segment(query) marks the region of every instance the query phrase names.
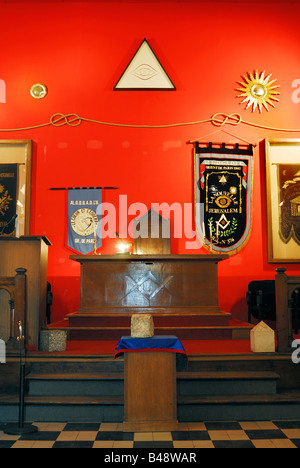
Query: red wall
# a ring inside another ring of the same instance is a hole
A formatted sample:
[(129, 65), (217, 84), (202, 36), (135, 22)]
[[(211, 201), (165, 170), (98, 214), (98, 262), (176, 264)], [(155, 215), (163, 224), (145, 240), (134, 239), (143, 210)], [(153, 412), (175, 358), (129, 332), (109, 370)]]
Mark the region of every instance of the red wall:
[[(0, 3), (1, 30), (0, 78), (6, 82), (6, 103), (0, 104), (0, 129), (27, 127), (49, 122), (54, 113), (77, 114), (82, 117), (113, 123), (159, 125), (208, 119), (215, 113), (240, 113), (244, 120), (265, 126), (289, 128), (299, 128), (300, 105), (292, 101), (293, 81), (300, 78), (299, 39), (300, 3), (240, 2), (129, 2), (13, 2)], [(31, 235), (47, 235), (53, 244), (49, 251), (48, 276), (53, 288), (54, 300), (52, 314), (54, 322), (77, 309), (79, 302), (79, 269), (77, 263), (69, 260), (70, 251), (65, 247), (66, 229), (66, 193), (49, 191), (49, 187), (68, 186), (118, 186), (120, 190), (104, 192), (104, 201), (115, 203), (118, 209), (118, 195), (127, 194), (129, 203), (144, 202), (149, 208), (152, 202), (193, 203), (193, 147), (186, 142), (219, 130), (210, 123), (161, 129), (142, 129), (106, 126), (83, 122), (78, 126), (47, 127), (25, 131), (1, 132), (1, 139), (32, 139), (34, 143), (32, 183), (32, 212)], [(227, 125), (223, 129), (257, 145), (254, 158), (253, 224), (251, 238), (245, 249), (220, 265), (220, 302), (223, 310), (230, 311), (238, 318), (246, 319), (245, 295), (249, 281), (256, 278), (273, 278), (276, 265), (267, 263), (265, 184), (264, 155), (262, 141), (266, 138), (294, 138), (300, 135), (259, 129), (241, 123), (237, 128)], [(113, 88), (144, 37), (148, 40), (176, 87), (176, 91), (146, 92), (113, 92)], [(235, 90), (240, 76), (256, 69), (273, 74), (280, 86), (280, 102), (269, 113), (255, 114), (241, 106)], [(44, 83), (50, 91), (44, 100), (35, 100), (29, 95), (30, 86), (37, 82)], [(187, 253), (184, 239), (172, 239), (172, 253)], [(107, 239), (103, 244), (102, 253), (114, 253), (116, 241)], [(216, 141), (237, 141), (232, 137), (219, 133), (209, 139)], [(300, 274), (300, 264), (288, 265), (289, 273)], [(196, 249), (194, 253), (206, 253)]]

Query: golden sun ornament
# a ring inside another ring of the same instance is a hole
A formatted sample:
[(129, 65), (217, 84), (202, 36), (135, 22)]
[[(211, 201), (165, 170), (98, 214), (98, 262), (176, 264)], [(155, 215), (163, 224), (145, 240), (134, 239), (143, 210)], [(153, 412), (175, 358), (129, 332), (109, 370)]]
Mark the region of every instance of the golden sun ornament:
[(236, 97), (244, 98), (240, 104), (247, 103), (246, 110), (252, 106), (252, 113), (258, 108), (259, 112), (262, 113), (264, 107), (266, 111), (269, 111), (268, 105), (275, 107), (273, 101), (278, 102), (280, 101), (275, 97), (281, 93), (274, 91), (280, 87), (278, 86), (273, 86), (277, 80), (270, 81), (271, 74), (265, 77), (265, 70), (261, 74), (257, 71), (253, 74), (250, 72), (246, 75), (243, 76), (244, 82), (237, 82), (243, 87), (236, 90), (243, 93)]

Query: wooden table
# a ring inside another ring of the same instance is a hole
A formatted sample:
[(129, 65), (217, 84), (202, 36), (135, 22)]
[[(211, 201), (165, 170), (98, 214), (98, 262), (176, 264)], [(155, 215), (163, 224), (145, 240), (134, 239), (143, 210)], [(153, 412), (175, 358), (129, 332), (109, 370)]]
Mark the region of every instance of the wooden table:
[(150, 255), (71, 255), (71, 259), (80, 263), (81, 267), (81, 295), (79, 313), (95, 314), (122, 313), (176, 313), (185, 314), (206, 312), (219, 313), (220, 309), (218, 299), (218, 263), (228, 258), (228, 256), (211, 254), (203, 255)]

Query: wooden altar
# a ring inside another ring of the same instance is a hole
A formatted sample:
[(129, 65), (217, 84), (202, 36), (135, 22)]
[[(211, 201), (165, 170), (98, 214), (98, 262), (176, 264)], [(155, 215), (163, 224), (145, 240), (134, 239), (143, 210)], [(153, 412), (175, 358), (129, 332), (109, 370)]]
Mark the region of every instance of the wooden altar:
[(85, 314), (149, 313), (153, 314), (176, 313), (184, 314), (211, 313), (220, 313), (218, 298), (218, 263), (228, 258), (228, 255), (150, 255), (71, 255), (71, 259), (80, 263), (81, 267), (81, 293), (80, 306), (78, 313)]

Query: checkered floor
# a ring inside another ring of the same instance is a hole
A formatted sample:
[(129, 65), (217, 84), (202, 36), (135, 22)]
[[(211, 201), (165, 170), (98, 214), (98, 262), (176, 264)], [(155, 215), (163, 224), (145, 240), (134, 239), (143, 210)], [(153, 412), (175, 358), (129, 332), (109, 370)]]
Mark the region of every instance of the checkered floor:
[(156, 432), (128, 433), (122, 432), (122, 424), (108, 423), (34, 423), (38, 428), (38, 432), (29, 435), (17, 436), (8, 435), (4, 433), (5, 425), (0, 423), (0, 448), (65, 448), (140, 449), (173, 449), (222, 448), (300, 448), (300, 421), (291, 421), (235, 422), (179, 423), (178, 431), (170, 432)]

